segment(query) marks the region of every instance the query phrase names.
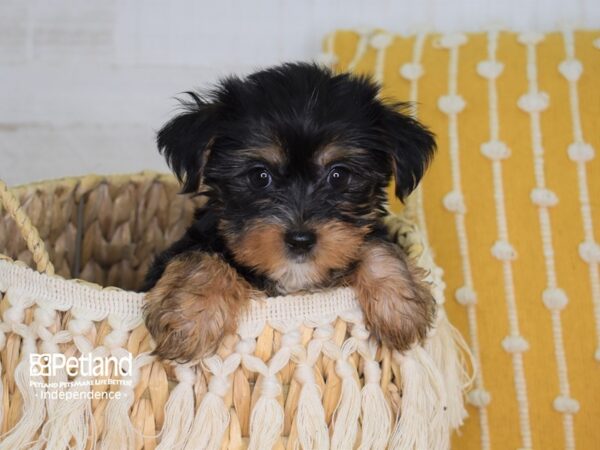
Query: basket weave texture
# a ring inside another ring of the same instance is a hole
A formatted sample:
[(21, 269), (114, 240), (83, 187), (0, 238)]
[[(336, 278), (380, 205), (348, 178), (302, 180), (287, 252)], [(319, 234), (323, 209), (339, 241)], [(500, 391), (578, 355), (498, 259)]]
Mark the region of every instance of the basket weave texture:
[[(410, 213), (388, 217), (389, 230), (411, 258), (428, 271), (428, 280), (438, 304), (437, 322), (426, 342), (401, 355), (377, 344), (369, 335), (351, 288), (345, 288), (302, 296), (286, 296), (253, 302), (240, 321), (237, 336), (227, 336), (218, 352), (195, 367), (158, 361), (150, 354), (154, 344), (142, 322), (143, 295), (131, 290), (139, 286), (153, 256), (185, 232), (198, 201), (177, 195), (178, 186), (173, 177), (149, 172), (133, 175), (73, 178), (27, 185), (10, 191), (0, 182), (0, 253), (0, 348), (1, 352), (0, 449), (34, 448), (171, 449), (347, 449), (394, 448), (416, 450), (449, 448), (451, 430), (460, 425), (465, 415), (462, 399), (467, 382), (462, 339), (447, 320), (443, 307), (443, 286), (440, 269), (435, 266)], [(133, 356), (133, 373), (122, 378), (122, 384), (107, 384), (108, 376), (70, 376), (63, 370), (48, 376), (31, 375), (31, 356), (39, 353), (69, 356), (120, 357), (129, 353)], [(71, 394), (69, 399), (44, 399), (42, 394), (51, 390)], [(120, 399), (101, 397), (103, 392), (121, 393)], [(87, 392), (99, 394), (89, 400)]]

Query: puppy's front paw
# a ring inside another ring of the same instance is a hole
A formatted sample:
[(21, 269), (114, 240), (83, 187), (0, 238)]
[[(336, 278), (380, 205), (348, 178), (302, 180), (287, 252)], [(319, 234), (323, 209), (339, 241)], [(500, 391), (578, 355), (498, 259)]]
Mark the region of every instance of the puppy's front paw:
[(146, 294), (145, 323), (156, 343), (155, 354), (164, 359), (186, 362), (197, 360), (216, 350), (222, 338), (236, 330), (238, 313), (248, 301), (250, 294), (250, 287), (246, 281), (240, 278), (236, 271), (216, 255), (195, 252), (183, 254), (170, 262), (154, 288)]
[(373, 334), (391, 348), (401, 351), (406, 350), (414, 343), (422, 341), (426, 336), (435, 316), (435, 302), (430, 291), (422, 279), (424, 274), (422, 270), (412, 265), (398, 249), (388, 243), (378, 242), (367, 245), (364, 250), (363, 258), (352, 279), (368, 325)]

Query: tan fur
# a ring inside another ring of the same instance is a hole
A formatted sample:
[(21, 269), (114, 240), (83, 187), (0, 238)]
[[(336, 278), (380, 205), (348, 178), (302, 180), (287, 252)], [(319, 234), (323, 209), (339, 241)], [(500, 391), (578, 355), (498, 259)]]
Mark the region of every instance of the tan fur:
[(246, 305), (252, 293), (250, 285), (238, 275), (236, 271), (218, 256), (196, 252), (185, 254), (171, 261), (155, 287), (147, 293), (145, 311), (146, 326), (157, 344), (154, 353), (163, 359), (185, 362), (198, 359), (216, 350), (223, 336), (235, 332), (239, 313)]
[(424, 276), (423, 271), (415, 266), (395, 247), (387, 243), (381, 242), (365, 245), (360, 264), (355, 272), (349, 279), (355, 290), (371, 331), (376, 337), (390, 347), (401, 351), (409, 348), (413, 343), (423, 341), (433, 321), (435, 313), (435, 302), (427, 286), (422, 280)]
[(285, 160), (285, 154), (282, 148), (274, 145), (269, 147), (253, 148), (240, 150), (240, 154), (245, 154), (253, 157), (261, 159), (266, 162), (274, 166), (281, 165)]
[[(423, 272), (411, 264), (395, 245), (379, 241), (365, 243), (364, 239), (369, 230), (367, 227), (359, 228), (334, 220), (313, 227), (317, 235), (317, 244), (305, 262), (296, 262), (287, 255), (284, 239), (284, 227), (278, 224), (258, 221), (252, 224), (239, 236), (226, 232), (226, 225), (222, 226), (224, 235), (236, 261), (254, 269), (275, 281), (279, 292), (286, 293), (313, 289), (347, 282), (355, 288), (369, 327), (376, 337), (392, 348), (403, 350), (424, 339), (434, 317), (434, 301), (423, 279)], [(157, 343), (155, 353), (163, 359), (182, 361), (196, 360), (216, 350), (223, 336), (235, 332), (239, 313), (251, 296), (256, 296), (249, 284), (239, 276), (235, 270), (218, 256), (198, 252), (186, 254), (171, 261), (157, 284), (146, 296), (146, 325)], [(347, 269), (357, 262), (355, 270), (344, 278), (332, 279), (333, 271)]]
[(346, 159), (351, 155), (363, 154), (368, 152), (364, 149), (352, 147), (341, 147), (337, 145), (328, 145), (315, 152), (314, 160), (321, 166), (326, 166), (336, 161)]
[(367, 227), (358, 228), (339, 221), (331, 221), (316, 225), (314, 229), (317, 235), (316, 245), (312, 253), (305, 262), (296, 262), (287, 257), (284, 239), (285, 228), (278, 224), (257, 221), (249, 226), (241, 236), (233, 236), (229, 233), (224, 233), (229, 247), (233, 252), (235, 260), (243, 265), (253, 268), (262, 274), (266, 275), (277, 283), (277, 288), (280, 293), (288, 293), (315, 288), (328, 284), (331, 271), (343, 269), (357, 259), (362, 242), (368, 231)]

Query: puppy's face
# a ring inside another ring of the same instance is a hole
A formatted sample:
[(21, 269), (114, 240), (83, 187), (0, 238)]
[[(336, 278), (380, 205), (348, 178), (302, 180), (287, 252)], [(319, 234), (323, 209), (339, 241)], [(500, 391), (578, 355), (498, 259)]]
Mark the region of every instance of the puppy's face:
[(377, 99), (378, 87), (365, 78), (333, 74), (326, 70), (308, 64), (290, 64), (252, 74), (245, 79), (231, 78), (225, 80), (204, 99), (192, 93), (193, 102), (185, 103), (186, 111), (165, 126), (158, 135), (159, 147), (184, 185), (184, 192), (200, 192), (208, 197), (207, 207), (217, 213), (219, 233), (236, 262), (271, 280), (281, 292), (290, 292), (325, 285), (339, 273), (343, 273), (356, 262), (363, 240), (377, 228), (384, 213), (385, 188), (394, 173), (397, 195), (402, 199), (418, 183), (434, 148), (434, 140), (429, 132), (402, 112), (403, 105), (384, 104)]

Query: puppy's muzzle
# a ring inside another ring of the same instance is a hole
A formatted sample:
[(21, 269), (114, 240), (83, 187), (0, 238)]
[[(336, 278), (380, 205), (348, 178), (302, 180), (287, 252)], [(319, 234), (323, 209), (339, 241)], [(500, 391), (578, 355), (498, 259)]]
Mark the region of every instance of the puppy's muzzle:
[(314, 246), (316, 242), (316, 234), (311, 231), (288, 231), (285, 235), (285, 241), (288, 248), (293, 254), (302, 255), (308, 253)]

